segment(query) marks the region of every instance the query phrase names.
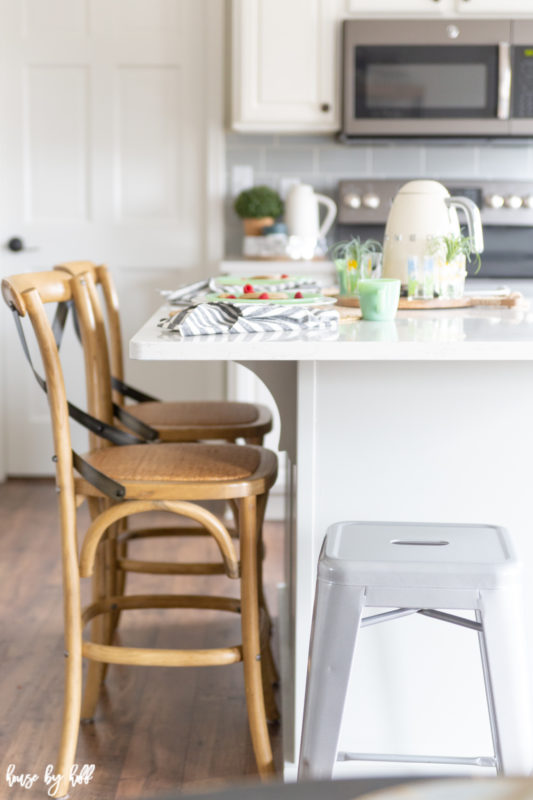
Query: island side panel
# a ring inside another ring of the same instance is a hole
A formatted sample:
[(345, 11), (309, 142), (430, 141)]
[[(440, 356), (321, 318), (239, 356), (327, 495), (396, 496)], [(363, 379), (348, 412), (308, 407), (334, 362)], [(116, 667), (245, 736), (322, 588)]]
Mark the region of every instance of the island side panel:
[[(298, 741), (304, 693), (308, 640), (318, 555), (327, 526), (342, 519), (493, 523), (508, 527), (525, 566), (526, 618), (533, 612), (533, 553), (531, 483), (533, 448), (533, 373), (527, 363), (481, 363), (461, 362), (369, 363), (309, 362), (298, 365), (298, 472), (295, 583), (295, 733)], [(353, 751), (430, 753), (455, 756), (489, 755), (492, 751), (476, 635), (470, 631), (416, 616), (365, 629), (354, 666), (340, 748)], [(402, 771), (406, 768), (352, 763), (338, 765), (337, 775)], [(412, 766), (411, 771), (446, 772), (445, 768)], [(285, 762), (286, 777), (294, 775), (295, 763)], [(533, 643), (528, 635), (530, 658)]]

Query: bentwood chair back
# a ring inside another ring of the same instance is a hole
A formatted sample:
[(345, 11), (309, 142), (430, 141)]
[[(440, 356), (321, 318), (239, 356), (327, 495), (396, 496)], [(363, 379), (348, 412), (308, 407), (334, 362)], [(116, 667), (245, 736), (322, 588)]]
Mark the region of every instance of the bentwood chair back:
[[(80, 319), (91, 319), (92, 307), (86, 281), (71, 281), (69, 277), (53, 271), (9, 277), (2, 282), (3, 297), (19, 323), (21, 317), (29, 317), (42, 357), (53, 432), (61, 532), (61, 550), (64, 601), (65, 683), (62, 735), (55, 771), (64, 776), (54, 796), (63, 798), (68, 792), (68, 777), (75, 755), (80, 717), (92, 718), (106, 663), (168, 666), (223, 665), (243, 661), (247, 705), (253, 746), (260, 776), (270, 775), (274, 770), (265, 714), (265, 694), (272, 690), (262, 675), (261, 663), (266, 644), (264, 617), (260, 612), (258, 580), (258, 533), (262, 508), (276, 476), (276, 455), (258, 446), (216, 445), (184, 443), (115, 445), (91, 450), (81, 459), (71, 452), (69, 413), (58, 349), (45, 309), (47, 303), (69, 302), (74, 294)], [(155, 510), (182, 515), (200, 523), (215, 540), (220, 554), (221, 571), (234, 581), (240, 580), (240, 598), (167, 594), (118, 596), (106, 576), (115, 572), (106, 568), (116, 555), (112, 540), (109, 548), (108, 532), (128, 516)], [(219, 609), (241, 614), (242, 645), (198, 650), (167, 650), (113, 645), (109, 620), (114, 611), (144, 608), (192, 608)], [(223, 522), (195, 502), (213, 499), (234, 500), (238, 506), (240, 556)], [(92, 522), (80, 539), (79, 556), (76, 506), (85, 499), (90, 503)], [(88, 607), (81, 609), (80, 578), (92, 577), (93, 599)], [(85, 351), (87, 375), (99, 369), (100, 356), (95, 345)], [(105, 411), (105, 390), (98, 382), (90, 405)], [(82, 657), (90, 659), (85, 688), (82, 699)], [(84, 640), (81, 629), (91, 621), (90, 637)], [(109, 490), (109, 485), (121, 487), (116, 493)], [(82, 476), (75, 475), (73, 463)]]
[[(268, 407), (258, 404), (222, 401), (162, 402), (134, 389), (130, 397), (139, 401), (136, 405), (128, 405), (128, 411), (143, 422), (157, 430), (160, 439), (167, 441), (195, 441), (203, 439), (233, 441), (243, 439), (249, 444), (262, 444), (264, 436), (272, 430), (272, 416)], [(101, 287), (104, 302), (109, 350), (109, 364), (112, 376), (123, 384), (123, 390), (117, 389), (120, 384), (115, 383), (113, 394), (115, 401), (123, 407), (125, 400), (124, 392), (132, 388), (124, 384), (124, 370), (120, 315), (118, 297), (111, 273), (106, 265), (97, 265), (89, 261), (74, 261), (61, 264), (54, 268), (75, 276), (90, 274), (96, 285)], [(92, 298), (96, 313), (102, 314), (102, 309), (98, 312), (100, 301), (98, 293), (93, 291)]]

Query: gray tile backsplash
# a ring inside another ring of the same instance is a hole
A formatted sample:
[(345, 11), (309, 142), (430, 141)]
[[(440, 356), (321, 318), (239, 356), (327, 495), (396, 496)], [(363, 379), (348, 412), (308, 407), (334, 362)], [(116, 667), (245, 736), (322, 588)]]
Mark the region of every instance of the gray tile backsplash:
[(329, 145), (318, 147), (318, 171), (322, 174), (334, 174), (339, 179), (345, 176), (348, 171), (355, 177), (360, 177), (370, 175), (371, 153), (371, 148), (367, 147), (348, 147), (343, 145), (329, 142)]
[(445, 178), (450, 177), (454, 178), (467, 177), (473, 178), (479, 176), (479, 148), (467, 144), (463, 146), (457, 145), (450, 146), (446, 145), (438, 145), (425, 148), (425, 175), (438, 176)]
[[(438, 178), (520, 178), (533, 180), (533, 140), (529, 143), (468, 143), (417, 143), (409, 142), (341, 145), (333, 135), (302, 135), (240, 134), (232, 132), (226, 135), (226, 153), (228, 177), (227, 185), (231, 188), (231, 168), (237, 165), (250, 165), (254, 172), (254, 185), (265, 184), (281, 191), (284, 178), (296, 178), (313, 185), (317, 191), (330, 195), (335, 198), (338, 181), (342, 179), (364, 177), (413, 179), (417, 177)], [(233, 198), (228, 196), (226, 204), (226, 255), (240, 254), (242, 241), (242, 225), (233, 210)]]
[(315, 163), (316, 147), (301, 145), (295, 146), (286, 146), (270, 147), (266, 148), (266, 156), (265, 163), (266, 171), (272, 173), (278, 173), (286, 174), (290, 176), (297, 176), (303, 172), (310, 173), (315, 171)]
[(502, 146), (489, 146), (480, 149), (479, 153), (480, 175), (487, 178), (497, 178), (501, 179), (510, 178), (526, 178), (531, 174), (530, 167), (530, 148), (526, 146), (514, 148), (506, 148)]
[(407, 176), (415, 178), (424, 174), (424, 148), (418, 146), (404, 145), (400, 147), (390, 146), (373, 146), (370, 150), (370, 175), (381, 178), (394, 178)]
[(243, 147), (236, 149), (232, 147), (226, 147), (226, 169), (231, 172), (232, 167), (245, 164), (252, 167), (255, 172), (265, 171), (265, 148), (255, 147)]

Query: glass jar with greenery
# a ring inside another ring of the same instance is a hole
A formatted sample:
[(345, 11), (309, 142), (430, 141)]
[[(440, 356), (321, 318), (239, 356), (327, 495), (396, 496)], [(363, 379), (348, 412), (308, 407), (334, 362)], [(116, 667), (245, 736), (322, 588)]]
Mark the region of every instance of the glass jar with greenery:
[(338, 243), (333, 247), (331, 252), (337, 271), (341, 296), (354, 296), (357, 292), (357, 284), (360, 279), (380, 276), (381, 264), (382, 246), (380, 242), (374, 239), (362, 240), (357, 236), (348, 241)]
[(461, 298), (464, 294), (464, 287), (467, 274), (467, 265), (476, 264), (475, 275), (481, 267), (480, 254), (475, 250), (473, 238), (460, 233), (459, 235), (445, 235), (433, 238), (428, 247), (429, 254), (433, 255), (435, 259), (434, 272), (435, 292), (439, 297), (450, 298)]

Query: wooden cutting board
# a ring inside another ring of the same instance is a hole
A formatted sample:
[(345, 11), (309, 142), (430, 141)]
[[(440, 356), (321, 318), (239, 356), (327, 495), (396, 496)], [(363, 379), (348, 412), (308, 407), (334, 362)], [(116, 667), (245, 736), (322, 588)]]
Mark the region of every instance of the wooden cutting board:
[[(510, 308), (520, 304), (524, 301), (523, 295), (518, 292), (513, 292), (505, 295), (466, 295), (461, 298), (452, 299), (440, 298), (436, 298), (427, 300), (421, 299), (410, 299), (401, 297), (398, 305), (399, 310), (417, 310), (463, 308), (478, 306), (497, 306)], [(345, 297), (339, 296), (337, 299), (337, 305), (346, 307), (359, 308), (359, 298), (355, 297)]]

